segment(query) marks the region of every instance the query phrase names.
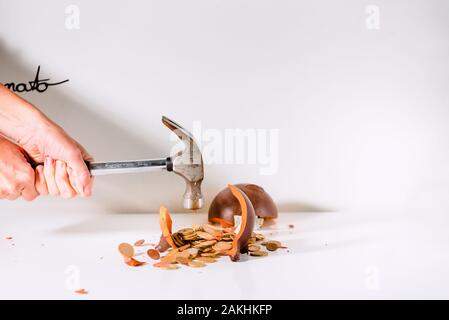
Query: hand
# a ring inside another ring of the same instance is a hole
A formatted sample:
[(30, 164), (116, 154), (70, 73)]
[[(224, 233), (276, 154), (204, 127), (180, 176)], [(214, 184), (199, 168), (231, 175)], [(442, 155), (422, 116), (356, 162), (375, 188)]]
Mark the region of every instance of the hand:
[(48, 192), (51, 195), (55, 196), (60, 195), (65, 198), (71, 198), (77, 195), (87, 197), (92, 194), (92, 188), (93, 180), (84, 160), (93, 160), (84, 148), (73, 139), (60, 127), (46, 119), (45, 123), (36, 131), (31, 131), (29, 135), (25, 135), (18, 141), (19, 145), (23, 148), (34, 162), (44, 164), (37, 166), (36, 171), (39, 175), (43, 174)]
[[(21, 196), (28, 201), (34, 200), (39, 194), (35, 187), (36, 177), (35, 172), (27, 160), (25, 152), (15, 144), (0, 136), (0, 199), (15, 200)], [(39, 186), (42, 186), (41, 182), (43, 177), (42, 174), (39, 178)]]
[(56, 195), (60, 194), (66, 197), (72, 197), (74, 192), (83, 196), (91, 196), (93, 180), (84, 160), (93, 160), (85, 149), (67, 134), (63, 129), (53, 122), (35, 107), (0, 84), (0, 133), (13, 139), (31, 158), (35, 163), (42, 163), (47, 159), (43, 167), (37, 166), (36, 172), (43, 171), (49, 194)]

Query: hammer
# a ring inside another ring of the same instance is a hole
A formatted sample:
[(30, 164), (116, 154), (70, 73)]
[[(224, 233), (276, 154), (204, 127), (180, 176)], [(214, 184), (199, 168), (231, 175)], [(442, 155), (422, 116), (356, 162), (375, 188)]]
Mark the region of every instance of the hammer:
[(183, 198), (183, 207), (191, 210), (203, 208), (204, 200), (201, 190), (201, 186), (204, 176), (204, 172), (202, 156), (198, 146), (194, 140), (192, 134), (178, 124), (163, 115), (162, 123), (177, 135), (184, 145), (184, 150), (163, 159), (142, 160), (132, 161), (102, 162), (85, 162), (93, 176), (127, 173), (144, 172), (158, 170), (166, 170), (169, 172), (173, 172), (184, 178), (186, 185), (186, 189)]

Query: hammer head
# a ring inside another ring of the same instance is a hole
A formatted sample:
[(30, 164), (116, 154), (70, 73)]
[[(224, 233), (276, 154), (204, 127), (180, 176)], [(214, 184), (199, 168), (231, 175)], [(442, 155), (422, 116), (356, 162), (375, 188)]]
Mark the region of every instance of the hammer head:
[(186, 182), (186, 190), (183, 199), (183, 204), (184, 208), (193, 210), (202, 208), (204, 201), (201, 190), (201, 186), (204, 176), (204, 172), (202, 155), (198, 146), (194, 140), (193, 135), (188, 131), (173, 121), (166, 117), (162, 117), (163, 124), (175, 133), (180, 138), (184, 145), (184, 150), (170, 156), (170, 160), (171, 164), (168, 169), (183, 177)]

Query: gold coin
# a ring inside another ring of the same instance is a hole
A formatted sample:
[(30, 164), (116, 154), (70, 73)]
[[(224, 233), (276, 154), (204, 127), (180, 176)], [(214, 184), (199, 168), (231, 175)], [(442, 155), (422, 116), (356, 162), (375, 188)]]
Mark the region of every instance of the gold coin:
[(172, 264), (163, 262), (159, 262), (152, 265), (155, 266), (153, 267), (160, 268), (168, 270), (172, 270), (179, 269), (179, 266)]
[(256, 234), (256, 239), (257, 241), (261, 241), (265, 239), (264, 235), (257, 233)]
[(202, 239), (209, 240), (213, 240), (215, 239), (214, 236), (209, 233), (201, 231), (199, 231), (195, 234), (198, 234), (196, 235)]
[(178, 257), (190, 258), (191, 255), (189, 251), (182, 251), (184, 252), (180, 252), (177, 254), (177, 258)]
[(208, 233), (212, 235), (214, 235), (216, 231), (222, 231), (219, 229), (216, 228), (218, 227), (215, 227), (209, 224), (203, 224), (202, 227), (203, 230)]
[(263, 251), (253, 251), (255, 252), (250, 252), (250, 255), (253, 256), (267, 256), (268, 254), (267, 252)]
[(194, 246), (194, 247), (199, 248), (206, 248), (212, 246), (216, 243), (218, 242), (215, 240), (208, 240), (206, 241), (205, 241), (198, 243), (195, 245)]
[(172, 234), (172, 238), (174, 242), (177, 247), (181, 247), (181, 246), (185, 245), (185, 243), (183, 237), (180, 233), (176, 232), (177, 233)]
[(119, 252), (126, 258), (130, 258), (134, 256), (135, 252), (133, 246), (127, 243), (121, 243), (118, 247)]
[(248, 240), (248, 244), (255, 244), (256, 242), (256, 238), (251, 238)]
[(257, 245), (250, 245), (249, 247), (248, 245), (248, 250), (252, 252), (256, 251), (260, 251), (261, 249), (261, 247)]
[(205, 263), (215, 263), (217, 260), (211, 257), (200, 256), (202, 257), (198, 257), (193, 261), (199, 261)]
[(201, 257), (209, 257), (213, 258), (217, 256), (217, 253), (215, 252), (209, 252), (205, 253), (201, 253), (201, 255), (200, 253)]
[(168, 250), (167, 255), (174, 255), (178, 253), (179, 251), (179, 249), (177, 248), (175, 249), (170, 249)]
[(161, 262), (167, 263), (168, 264), (172, 264), (176, 262), (176, 257), (177, 259), (176, 255), (172, 254), (174, 255), (167, 255), (161, 258)]
[(170, 264), (164, 269), (169, 270), (175, 270), (180, 268), (180, 267), (174, 264)]
[(183, 251), (189, 248), (190, 248), (190, 244), (187, 244), (183, 246), (178, 248), (178, 250), (182, 252)]
[(206, 265), (206, 264), (200, 261), (191, 261), (187, 264), (191, 267), (196, 268), (205, 267)]
[(227, 250), (231, 249), (232, 247), (232, 243), (227, 242), (223, 242), (221, 241), (219, 242), (214, 245), (214, 249), (218, 251)]
[(194, 230), (191, 228), (184, 228), (180, 230), (178, 230), (178, 234), (179, 233), (183, 235), (186, 235), (194, 233)]
[(191, 260), (187, 258), (182, 256), (178, 256), (176, 259), (176, 263), (177, 262), (184, 265), (188, 265), (190, 261)]
[(270, 251), (275, 251), (280, 248), (282, 247), (282, 246), (281, 242), (273, 240), (265, 243), (265, 247)]
[(182, 236), (184, 241), (194, 241), (198, 239), (198, 237), (196, 233), (192, 233), (194, 234), (184, 235)]
[(185, 251), (188, 252), (189, 256), (194, 257), (198, 255), (198, 249), (194, 248), (190, 248)]

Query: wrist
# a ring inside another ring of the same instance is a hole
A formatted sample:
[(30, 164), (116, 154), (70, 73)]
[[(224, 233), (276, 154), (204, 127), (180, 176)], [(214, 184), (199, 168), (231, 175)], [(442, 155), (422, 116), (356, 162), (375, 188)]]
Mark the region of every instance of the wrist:
[(25, 138), (33, 135), (45, 128), (50, 121), (46, 116), (30, 103), (10, 91), (4, 87), (0, 85), (0, 133), (18, 142)]
[(20, 144), (21, 141), (28, 138), (39, 135), (46, 130), (47, 127), (49, 127), (49, 120), (38, 110), (34, 106), (30, 106), (23, 109), (20, 114), (18, 121), (12, 124), (13, 125), (11, 138), (18, 142)]

